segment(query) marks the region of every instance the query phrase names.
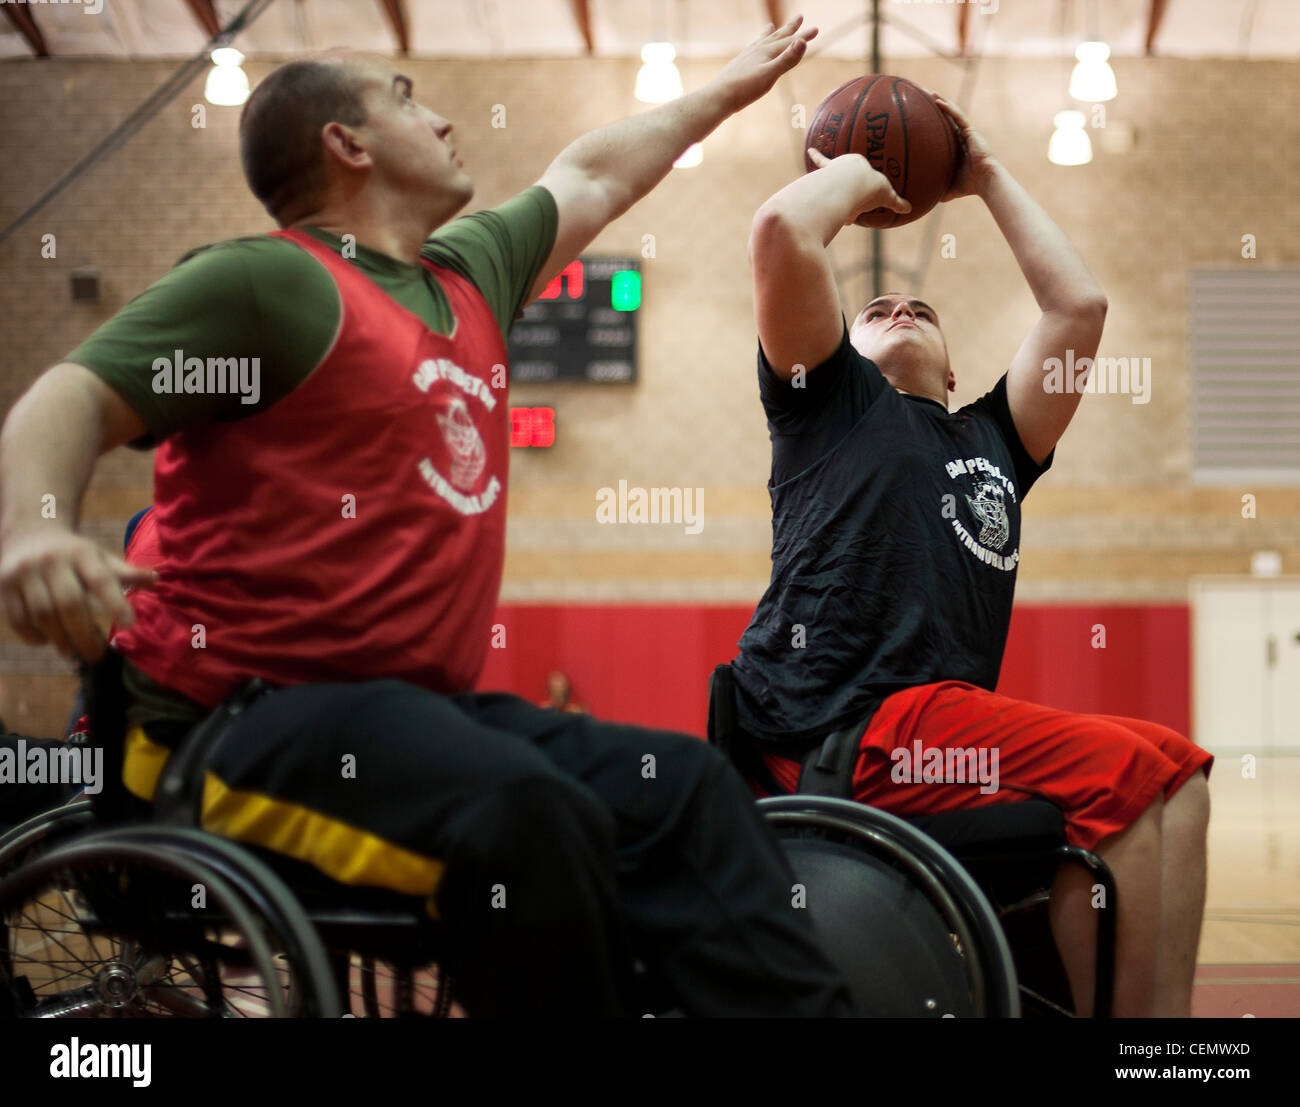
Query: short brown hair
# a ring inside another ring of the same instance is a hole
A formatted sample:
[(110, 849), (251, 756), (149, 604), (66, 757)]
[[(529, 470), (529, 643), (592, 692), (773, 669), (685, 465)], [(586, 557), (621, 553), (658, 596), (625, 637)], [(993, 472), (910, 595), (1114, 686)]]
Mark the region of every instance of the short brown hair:
[(330, 121), (358, 127), (366, 122), (367, 112), (363, 97), (368, 82), (344, 63), (303, 59), (284, 64), (260, 82), (243, 108), (240, 121), (240, 146), (242, 167), (250, 189), (276, 221), (292, 201), (316, 196), (325, 184), (320, 132)]

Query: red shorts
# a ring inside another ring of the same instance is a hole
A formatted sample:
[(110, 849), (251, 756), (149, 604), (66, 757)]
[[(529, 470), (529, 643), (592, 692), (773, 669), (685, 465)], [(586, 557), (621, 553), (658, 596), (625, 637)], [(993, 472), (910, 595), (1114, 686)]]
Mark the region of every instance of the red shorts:
[[(1133, 823), (1158, 795), (1168, 798), (1198, 770), (1208, 773), (1213, 756), (1168, 727), (1132, 718), (1071, 713), (1005, 697), (963, 682), (947, 681), (907, 689), (887, 697), (864, 733), (853, 779), (853, 799), (903, 817), (926, 815), (1040, 796), (1063, 809), (1069, 843), (1087, 849)], [(764, 750), (763, 757), (777, 783), (790, 792), (796, 790), (801, 763)]]

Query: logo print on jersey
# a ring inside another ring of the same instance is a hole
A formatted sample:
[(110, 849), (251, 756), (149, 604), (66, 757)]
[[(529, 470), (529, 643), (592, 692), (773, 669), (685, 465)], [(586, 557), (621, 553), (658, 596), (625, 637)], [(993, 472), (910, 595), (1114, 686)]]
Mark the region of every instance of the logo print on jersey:
[(965, 499), (983, 526), (977, 539), (980, 544), (1000, 551), (1010, 534), (1010, 524), (1004, 500), (1004, 490), (992, 481), (980, 481), (976, 487), (976, 496), (972, 499), (968, 494)]
[[(1001, 553), (1010, 540), (1013, 520), (1011, 512), (1019, 502), (1015, 485), (996, 464), (981, 456), (952, 459), (944, 465), (948, 479), (958, 483), (953, 491), (942, 496), (940, 509), (944, 520), (956, 539), (973, 558), (992, 568), (1007, 572), (1014, 572), (1019, 560), (1019, 552), (1015, 549)], [(958, 516), (958, 506), (963, 497), (980, 528), (978, 535), (972, 533)]]
[(450, 479), (454, 486), (466, 492), (471, 492), (486, 464), (486, 449), (482, 438), (473, 422), (464, 399), (456, 398), (449, 403), (447, 415), (437, 413), (436, 418), (448, 447), (451, 457)]
[[(446, 477), (430, 456), (423, 458), (418, 465), (421, 476), (435, 492), (455, 510), (464, 515), (477, 515), (487, 511), (498, 501), (503, 491), (502, 477), (489, 473), (484, 488), (475, 492), (487, 464), (487, 447), (472, 415), (494, 412), (499, 402), (487, 380), (466, 370), (448, 358), (427, 358), (418, 365), (413, 375), (413, 385), (427, 395), (432, 406), (446, 406), (442, 412), (435, 409), (434, 414), (446, 445), (450, 467)], [(488, 433), (494, 434), (489, 414)]]

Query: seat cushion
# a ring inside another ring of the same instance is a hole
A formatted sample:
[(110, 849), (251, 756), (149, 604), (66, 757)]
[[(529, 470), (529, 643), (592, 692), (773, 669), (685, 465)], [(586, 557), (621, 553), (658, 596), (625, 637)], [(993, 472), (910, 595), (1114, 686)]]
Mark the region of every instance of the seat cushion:
[(1066, 843), (1063, 814), (1056, 806), (1043, 800), (1031, 799), (1015, 802), (999, 803), (980, 808), (907, 818), (908, 822), (934, 839), (959, 858), (1051, 851)]
[(1050, 888), (1062, 858), (1055, 852), (1066, 843), (1063, 814), (1052, 804), (1040, 799), (995, 804), (987, 807), (918, 817), (907, 821), (932, 838), (955, 856), (999, 908)]

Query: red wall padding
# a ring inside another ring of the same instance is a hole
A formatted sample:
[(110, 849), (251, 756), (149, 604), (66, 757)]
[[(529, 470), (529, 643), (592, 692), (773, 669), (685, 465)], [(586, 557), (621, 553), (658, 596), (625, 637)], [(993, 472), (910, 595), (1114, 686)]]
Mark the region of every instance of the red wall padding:
[[(1068, 710), (1135, 717), (1163, 724), (1189, 736), (1191, 712), (1190, 610), (1188, 604), (1040, 604), (1015, 606), (998, 691), (1003, 694)], [(1105, 627), (1105, 648), (1093, 648), (1094, 625)]]
[[(559, 668), (571, 678), (578, 700), (598, 717), (704, 735), (708, 676), (715, 664), (732, 659), (753, 609), (739, 606), (569, 605), (502, 605), (495, 619), (505, 627), (505, 647), (490, 650), (479, 688), (510, 691), (535, 701), (544, 698), (546, 673)], [(998, 692), (1068, 710), (1130, 716), (1161, 722), (1187, 735), (1190, 718), (1189, 610), (1187, 605), (1023, 604), (1015, 608)], [(1105, 648), (1092, 647), (1096, 624), (1105, 627)]]

